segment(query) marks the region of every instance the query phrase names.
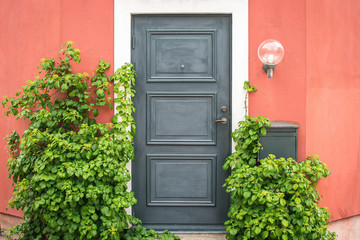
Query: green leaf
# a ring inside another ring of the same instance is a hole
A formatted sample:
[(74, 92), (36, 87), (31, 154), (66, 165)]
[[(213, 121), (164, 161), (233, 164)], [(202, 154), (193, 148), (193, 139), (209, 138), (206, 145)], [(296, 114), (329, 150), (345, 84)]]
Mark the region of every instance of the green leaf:
[(257, 235), (261, 232), (261, 228), (260, 227), (256, 227), (254, 231)]
[(104, 95), (104, 90), (102, 89), (98, 89), (96, 92), (96, 93), (99, 97), (103, 97)]
[(104, 215), (109, 217), (111, 214), (109, 207), (105, 206), (102, 206), (101, 209), (101, 213), (104, 214)]
[(266, 135), (266, 131), (267, 132), (265, 127), (262, 127), (261, 130), (261, 135), (264, 136)]
[(247, 198), (246, 199), (250, 197), (251, 196), (251, 192), (247, 191), (245, 192), (244, 192), (243, 196), (245, 197), (243, 198)]
[(238, 233), (238, 229), (233, 228), (229, 231), (230, 233), (230, 234), (234, 236)]
[(117, 116), (113, 116), (111, 121), (112, 121), (113, 124), (115, 124), (119, 121), (118, 120)]
[(275, 231), (276, 236), (280, 237), (282, 234), (282, 230), (280, 228), (276, 228)]
[(252, 158), (251, 160), (250, 158), (249, 165), (251, 166), (255, 166), (256, 164), (256, 159)]
[(69, 88), (70, 87), (66, 84), (62, 84), (61, 87), (61, 92), (66, 92)]
[(284, 227), (288, 227), (289, 226), (289, 222), (287, 220), (283, 219), (282, 222), (281, 222)]
[(267, 231), (263, 231), (262, 234), (262, 238), (265, 239), (269, 236), (269, 232)]
[(58, 81), (56, 81), (54, 85), (54, 88), (57, 89), (60, 87), (60, 82)]
[(94, 117), (97, 117), (99, 114), (98, 109), (94, 109), (93, 112)]

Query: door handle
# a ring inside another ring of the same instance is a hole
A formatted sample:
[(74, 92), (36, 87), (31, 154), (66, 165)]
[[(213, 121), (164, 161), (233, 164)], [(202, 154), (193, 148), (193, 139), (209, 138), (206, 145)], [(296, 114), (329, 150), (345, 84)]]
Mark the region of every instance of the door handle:
[(227, 119), (225, 118), (221, 118), (223, 119), (213, 121), (216, 123), (220, 123), (225, 124), (227, 123)]

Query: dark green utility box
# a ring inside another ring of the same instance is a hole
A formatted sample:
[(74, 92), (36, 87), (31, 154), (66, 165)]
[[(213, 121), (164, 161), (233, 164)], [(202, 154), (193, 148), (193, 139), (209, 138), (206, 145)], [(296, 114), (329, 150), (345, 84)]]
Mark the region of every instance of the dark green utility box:
[(258, 155), (259, 159), (264, 159), (270, 154), (274, 155), (278, 158), (282, 157), (287, 158), (292, 158), (297, 161), (298, 155), (298, 131), (299, 125), (291, 123), (279, 121), (271, 121), (271, 127), (267, 129), (267, 134), (260, 137), (260, 143), (263, 145)]

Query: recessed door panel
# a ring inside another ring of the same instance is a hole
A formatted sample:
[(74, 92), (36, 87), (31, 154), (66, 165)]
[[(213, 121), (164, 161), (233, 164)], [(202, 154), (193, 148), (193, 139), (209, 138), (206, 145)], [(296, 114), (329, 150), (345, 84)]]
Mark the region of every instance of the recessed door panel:
[(215, 69), (213, 66), (215, 65), (216, 53), (214, 44), (215, 40), (215, 31), (203, 31), (199, 30), (195, 31), (173, 30), (165, 31), (167, 30), (147, 30), (147, 37), (148, 43), (147, 49), (148, 59), (147, 63), (148, 81), (151, 82), (179, 82), (184, 81), (188, 82), (205, 81), (215, 81)]
[(215, 194), (216, 190), (215, 186), (216, 178), (216, 155), (206, 155), (172, 154), (163, 154), (159, 155), (147, 155), (147, 202), (148, 206), (215, 206)]
[(193, 93), (159, 93), (154, 92), (148, 93), (147, 100), (147, 132), (148, 144), (171, 144), (175, 145), (182, 144), (194, 145), (199, 144), (207, 144), (214, 145), (216, 140), (215, 132), (211, 124), (215, 121), (216, 105), (216, 97), (215, 93), (205, 93), (201, 94)]

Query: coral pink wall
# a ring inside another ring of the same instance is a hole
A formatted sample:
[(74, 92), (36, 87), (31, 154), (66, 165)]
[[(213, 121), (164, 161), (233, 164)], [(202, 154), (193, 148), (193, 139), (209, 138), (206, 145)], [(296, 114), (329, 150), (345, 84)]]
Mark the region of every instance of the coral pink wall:
[[(299, 136), (299, 159), (304, 160), (305, 156), (306, 111), (306, 81), (305, 58), (306, 49), (305, 38), (305, 0), (251, 0), (249, 3), (249, 74), (250, 84), (256, 87), (258, 91), (250, 94), (249, 101), (249, 115), (254, 116), (263, 115), (271, 120), (294, 121), (300, 123)], [(273, 79), (266, 79), (266, 73), (261, 69), (262, 64), (258, 58), (257, 51), (259, 44), (266, 39), (275, 39), (281, 42), (285, 50), (285, 55), (283, 60), (275, 69)]]
[[(249, 5), (249, 82), (259, 90), (249, 96), (249, 112), (251, 116), (263, 115), (273, 120), (295, 121), (300, 124), (299, 137), (299, 159), (303, 160), (306, 155), (319, 154), (322, 161), (328, 164), (332, 175), (319, 184), (319, 191), (323, 196), (322, 205), (327, 206), (332, 214), (331, 219), (334, 220), (360, 214), (360, 123), (360, 75), (358, 71), (358, 59), (360, 59), (360, 19), (357, 15), (360, 11), (360, 2), (356, 0), (345, 1), (339, 0), (296, 0), (292, 1), (282, 0), (250, 0)], [(279, 40), (285, 48), (285, 56), (283, 61), (276, 67), (273, 79), (267, 79), (261, 68), (261, 64), (257, 56), (257, 47), (263, 40), (273, 38)]]
[(332, 173), (325, 181), (320, 184), (320, 192), (323, 196), (323, 205), (328, 206), (334, 220), (360, 214), (360, 120), (360, 76), (359, 72), (360, 46), (360, 1), (356, 0), (345, 1), (341, 0), (307, 0), (307, 25), (306, 39), (307, 47), (307, 96), (306, 107), (307, 111), (306, 120), (307, 125), (306, 142), (306, 150), (308, 154), (319, 154), (321, 160), (327, 163)]
[[(76, 71), (92, 73), (96, 69), (98, 60), (102, 59), (113, 63), (114, 55), (114, 27), (113, 0), (88, 0), (84, 1), (62, 0), (55, 0), (51, 1), (45, 0), (20, 0), (16, 1), (1, 1), (0, 14), (2, 18), (0, 22), (1, 35), (0, 40), (0, 96), (8, 95), (13, 96), (27, 80), (32, 79), (38, 74), (36, 67), (40, 64), (40, 58), (56, 57), (61, 45), (70, 40), (74, 42), (74, 48), (79, 48), (81, 51), (82, 63), (74, 68)], [(6, 162), (9, 156), (5, 150), (5, 141), (0, 140), (0, 212), (17, 215), (22, 213), (11, 209), (6, 212), (5, 208), (12, 194), (12, 189), (6, 166)], [(2, 139), (13, 130), (18, 129), (20, 134), (26, 127), (25, 123), (4, 116), (4, 110), (0, 107), (0, 138)], [(109, 121), (113, 111), (109, 111), (100, 121)]]

